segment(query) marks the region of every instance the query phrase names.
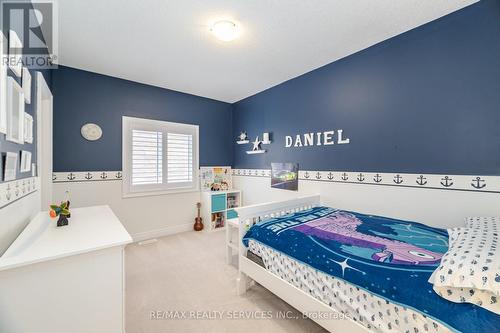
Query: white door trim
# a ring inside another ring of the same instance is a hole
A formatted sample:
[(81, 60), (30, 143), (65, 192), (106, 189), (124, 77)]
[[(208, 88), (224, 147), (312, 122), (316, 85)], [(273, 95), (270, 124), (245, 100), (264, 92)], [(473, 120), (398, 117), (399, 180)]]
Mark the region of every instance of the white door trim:
[(36, 107), (37, 129), (37, 175), (40, 180), (41, 202), (41, 210), (47, 210), (52, 201), (52, 171), (53, 155), (52, 138), (53, 134), (52, 130), (53, 118), (53, 96), (50, 89), (41, 72), (36, 72), (36, 89), (37, 93), (36, 97), (37, 101)]

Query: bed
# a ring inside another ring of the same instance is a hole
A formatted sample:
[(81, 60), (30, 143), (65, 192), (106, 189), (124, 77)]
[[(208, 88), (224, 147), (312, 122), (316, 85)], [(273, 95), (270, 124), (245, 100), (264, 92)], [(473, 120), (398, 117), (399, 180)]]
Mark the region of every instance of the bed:
[(480, 332), (495, 331), (500, 325), (500, 317), (475, 305), (449, 302), (436, 294), (427, 280), (439, 263), (448, 246), (447, 230), (433, 228), (422, 224), (344, 211), (321, 206), (319, 195), (292, 200), (238, 208), (240, 240), (238, 290), (243, 295), (253, 279), (311, 318), (330, 332)]

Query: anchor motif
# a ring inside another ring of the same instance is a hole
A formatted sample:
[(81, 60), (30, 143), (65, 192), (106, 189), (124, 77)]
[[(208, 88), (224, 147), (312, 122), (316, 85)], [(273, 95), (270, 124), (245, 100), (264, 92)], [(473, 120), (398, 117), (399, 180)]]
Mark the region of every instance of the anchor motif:
[(378, 172), (374, 177), (373, 179), (376, 183), (380, 183), (382, 180), (382, 178)]
[(102, 172), (100, 176), (100, 178), (104, 180), (105, 179), (107, 179), (107, 175), (106, 172)]
[(394, 178), (394, 180), (393, 178), (394, 183), (399, 184), (403, 183), (403, 179), (398, 173)]
[(90, 172), (86, 174), (85, 179), (89, 180), (93, 178), (92, 174)]
[(342, 175), (341, 179), (344, 181), (347, 181), (348, 180), (348, 176), (347, 173), (344, 172)]
[(416, 183), (421, 186), (426, 185), (428, 183), (426, 179), (427, 178), (422, 175), (420, 175), (417, 179)]
[(328, 176), (326, 177), (330, 180), (333, 180), (334, 178), (333, 174), (331, 173), (333, 172), (329, 172)]
[[(452, 178), (448, 177), (450, 176), (445, 176), (440, 183), (445, 187), (451, 187), (454, 183), (452, 182)], [(443, 182), (444, 180), (444, 184)]]
[(72, 180), (76, 179), (76, 176), (72, 173), (70, 173), (67, 177), (67, 179), (72, 181)]
[(52, 179), (54, 182), (57, 178), (56, 174), (53, 174)]
[(117, 172), (116, 174), (116, 178), (119, 179), (123, 178), (122, 177), (122, 173), (121, 172)]
[(361, 173), (360, 173), (357, 178), (358, 181), (363, 182), (365, 179), (363, 174)]
[(321, 175), (319, 171), (318, 171), (315, 178), (318, 180), (321, 179)]
[(263, 170), (262, 169), (261, 176), (265, 177), (266, 173), (266, 172), (267, 171)]
[(11, 197), (11, 193), (10, 192), (6, 192), (6, 195), (5, 193), (7, 201), (10, 201)]
[(239, 170), (238, 169), (237, 174), (240, 175), (241, 170)]
[(309, 179), (309, 177), (310, 177), (308, 172), (306, 171), (304, 175), (304, 178)]
[[(481, 189), (485, 187), (486, 187), (485, 180), (481, 179), (481, 177), (476, 177), (476, 178), (472, 180), (471, 186), (472, 186), (477, 189)], [(483, 183), (485, 184), (480, 184)], [(474, 183), (475, 182), (477, 183)]]

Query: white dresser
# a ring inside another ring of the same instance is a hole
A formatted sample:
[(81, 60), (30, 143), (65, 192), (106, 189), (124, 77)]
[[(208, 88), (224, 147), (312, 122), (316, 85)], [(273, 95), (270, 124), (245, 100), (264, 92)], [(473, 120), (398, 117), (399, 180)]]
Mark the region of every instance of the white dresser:
[(19, 333), (33, 332), (42, 333), (64, 332), (81, 333), (124, 333), (124, 247), (133, 240), (108, 205), (92, 207), (72, 209), (68, 226), (56, 228), (56, 220), (50, 219), (47, 212), (40, 213), (25, 229), (0, 259), (0, 332)]

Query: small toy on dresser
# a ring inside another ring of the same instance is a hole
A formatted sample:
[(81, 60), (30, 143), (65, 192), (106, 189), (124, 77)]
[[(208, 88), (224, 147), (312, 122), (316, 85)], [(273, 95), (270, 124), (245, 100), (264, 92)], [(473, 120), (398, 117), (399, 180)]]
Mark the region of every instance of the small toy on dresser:
[(59, 205), (50, 205), (50, 210), (49, 214), (51, 218), (55, 218), (59, 216), (59, 218), (57, 222), (57, 227), (65, 226), (68, 225), (68, 220), (71, 216), (69, 209), (70, 203), (69, 201), (61, 202), (61, 204)]

